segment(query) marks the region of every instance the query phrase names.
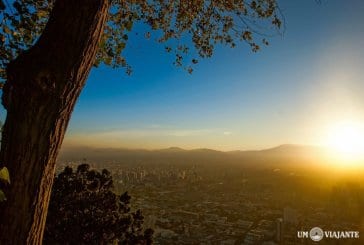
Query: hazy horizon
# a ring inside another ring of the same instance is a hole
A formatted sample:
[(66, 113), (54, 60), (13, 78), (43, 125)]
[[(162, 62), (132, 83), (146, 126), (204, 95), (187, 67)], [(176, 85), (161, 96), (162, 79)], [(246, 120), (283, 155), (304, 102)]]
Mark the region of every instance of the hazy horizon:
[(73, 145), (71, 144), (64, 144), (61, 149), (74, 149), (81, 148), (98, 149), (102, 149), (125, 150), (145, 150), (149, 151), (170, 150), (174, 150), (172, 149), (179, 150), (191, 151), (196, 150), (210, 150), (222, 152), (245, 151), (261, 151), (279, 148), (284, 147), (301, 147), (305, 148), (308, 147), (324, 149), (326, 148), (325, 146), (315, 145), (309, 145), (289, 143), (285, 143), (285, 144), (274, 145), (266, 147), (258, 148), (250, 148), (242, 149), (244, 148), (234, 149), (230, 149), (224, 150), (206, 147), (187, 148), (174, 145), (168, 146), (167, 147), (153, 148), (134, 147), (112, 146), (106, 147), (108, 146), (96, 146), (84, 144)]

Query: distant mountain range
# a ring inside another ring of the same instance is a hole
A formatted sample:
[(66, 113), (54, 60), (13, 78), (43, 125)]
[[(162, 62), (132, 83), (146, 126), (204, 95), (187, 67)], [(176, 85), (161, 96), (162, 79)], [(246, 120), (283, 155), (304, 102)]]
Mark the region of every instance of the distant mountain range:
[(100, 148), (82, 147), (64, 147), (61, 151), (59, 160), (64, 162), (71, 161), (79, 161), (86, 160), (91, 162), (130, 161), (134, 161), (138, 160), (143, 161), (168, 160), (172, 161), (181, 160), (189, 161), (192, 160), (196, 161), (201, 160), (210, 162), (233, 163), (258, 164), (262, 165), (299, 164), (313, 164), (326, 158), (326, 153), (323, 148), (312, 146), (285, 144), (273, 148), (261, 150), (239, 151), (220, 151), (209, 149), (199, 149), (187, 150), (177, 147), (172, 147), (164, 149), (155, 150), (135, 149)]

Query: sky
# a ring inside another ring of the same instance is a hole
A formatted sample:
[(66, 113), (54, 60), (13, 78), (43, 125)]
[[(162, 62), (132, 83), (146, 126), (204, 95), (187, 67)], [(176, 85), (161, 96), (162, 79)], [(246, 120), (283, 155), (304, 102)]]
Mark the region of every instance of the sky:
[(192, 76), (184, 70), (173, 65), (173, 56), (164, 51), (164, 46), (136, 35), (131, 35), (124, 54), (133, 69), (133, 75), (127, 76), (124, 69), (114, 69), (104, 66), (92, 70), (85, 87), (74, 110), (64, 142), (64, 146), (74, 146), (78, 145), (98, 147), (159, 149), (174, 146), (188, 149), (199, 148), (208, 148), (220, 150), (262, 149), (282, 144), (294, 144), (319, 145), (323, 143), (329, 128), (336, 123), (345, 120), (364, 123), (364, 14), (364, 0), (324, 0), (319, 4), (313, 0), (281, 0), (279, 3), (286, 20), (286, 29), (284, 35), (270, 38), (270, 45), (257, 53), (252, 53), (247, 45), (242, 44), (234, 49), (218, 45), (212, 58), (202, 60), (195, 66)]

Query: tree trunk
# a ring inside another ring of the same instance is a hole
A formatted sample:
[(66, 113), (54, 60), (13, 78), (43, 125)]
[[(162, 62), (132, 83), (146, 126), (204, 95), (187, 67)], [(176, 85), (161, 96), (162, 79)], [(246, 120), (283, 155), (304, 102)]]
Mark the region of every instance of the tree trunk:
[(64, 136), (75, 103), (84, 85), (95, 58), (99, 41), (108, 15), (109, 0), (57, 0), (55, 4), (46, 27), (38, 42), (30, 49), (22, 54), (7, 66), (7, 80), (3, 91), (2, 102), (7, 111), (7, 117), (4, 125), (0, 158), (0, 163), (8, 167), (12, 182), (6, 191), (7, 201), (1, 204), (0, 211), (0, 244), (41, 244), (43, 235), (51, 189), (53, 182), (56, 158)]

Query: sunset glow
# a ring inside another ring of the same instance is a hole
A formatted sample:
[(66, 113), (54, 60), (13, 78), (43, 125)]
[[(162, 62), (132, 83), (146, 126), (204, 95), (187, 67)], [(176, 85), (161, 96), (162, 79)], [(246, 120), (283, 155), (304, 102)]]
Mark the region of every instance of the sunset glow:
[(347, 160), (354, 161), (364, 159), (364, 126), (357, 122), (350, 121), (348, 122), (342, 122), (334, 124), (328, 131), (327, 145), (331, 150), (333, 155), (338, 158), (342, 160)]

